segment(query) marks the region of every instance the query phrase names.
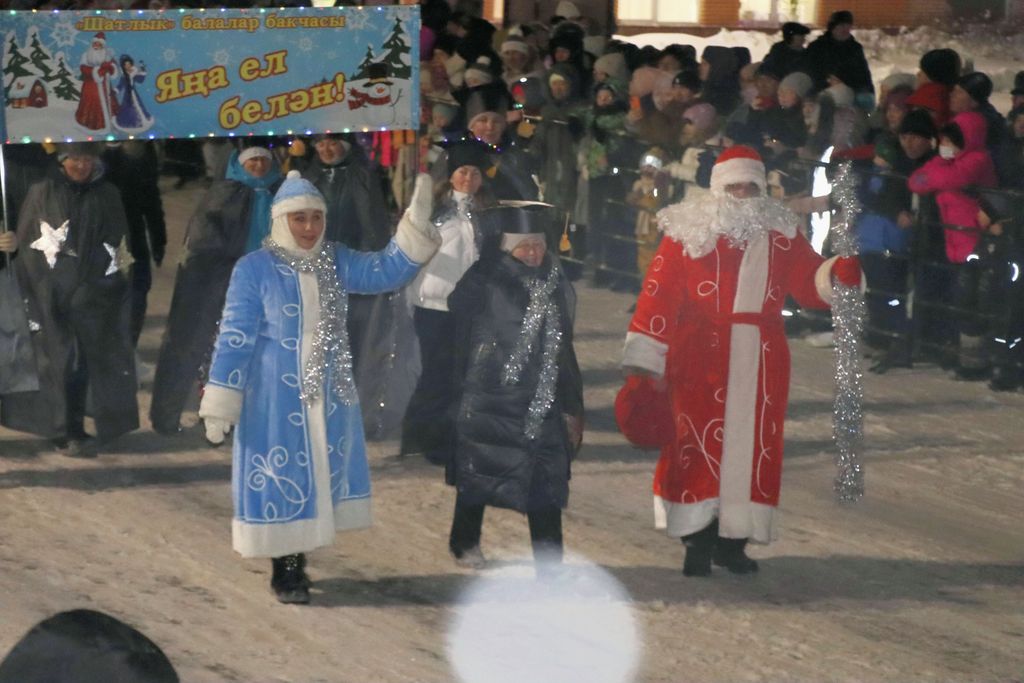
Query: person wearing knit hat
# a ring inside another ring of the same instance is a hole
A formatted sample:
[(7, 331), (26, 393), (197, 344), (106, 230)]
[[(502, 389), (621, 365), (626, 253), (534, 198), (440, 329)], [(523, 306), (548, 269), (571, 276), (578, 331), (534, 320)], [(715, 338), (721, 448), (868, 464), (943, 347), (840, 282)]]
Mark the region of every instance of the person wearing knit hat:
[[(441, 240), (430, 220), (431, 184), (428, 175), (418, 177), (413, 199), (389, 245), (379, 252), (360, 252), (324, 239), (326, 220), (345, 220), (345, 216), (327, 217), (325, 197), (296, 171), (291, 171), (276, 191), (270, 210), (273, 226), (262, 248), (240, 259), (232, 273), (212, 361), (199, 412), (208, 440), (217, 446), (235, 428), (232, 471), (235, 513), (232, 525), (233, 548), (245, 558), (272, 558), (271, 588), (281, 603), (308, 604), (310, 581), (305, 571), (306, 552), (332, 543), (336, 532), (370, 526), (370, 484), (360, 407), (353, 372), (346, 323), (348, 292), (374, 293), (392, 290), (408, 282), (435, 252)], [(276, 486), (262, 485), (270, 466)]]
[(554, 16), (569, 20), (577, 20), (581, 18), (581, 13), (577, 6), (569, 0), (560, 0), (556, 6)]
[(1011, 110), (1015, 110), (1024, 105), (1024, 71), (1020, 71), (1015, 74), (1013, 87), (1010, 93), (1012, 97)]
[(716, 110), (713, 106), (705, 102), (696, 102), (683, 111), (683, 126), (680, 138), (680, 143), (686, 146), (698, 145), (708, 139), (717, 129), (719, 122)]
[(483, 235), (476, 213), (494, 203), (485, 181), (492, 167), (491, 148), (476, 138), (466, 137), (445, 144), (448, 175), (435, 191), (431, 217), (443, 240), (437, 254), (424, 266), (408, 288), (413, 306), (413, 320), (419, 345), (422, 369), (402, 420), (400, 454), (422, 453), (431, 463), (444, 464), (449, 457), (449, 447), (452, 427), (451, 404), (458, 392), (455, 383), (455, 350), (453, 345), (456, 329), (446, 301), (459, 281), (480, 256), (481, 250), (492, 246), (499, 238), (494, 235)]
[(919, 78), (923, 76), (929, 81), (951, 87), (956, 83), (960, 75), (961, 61), (959, 54), (950, 48), (931, 49), (923, 55), (919, 62), (920, 73)]
[(231, 153), (225, 178), (214, 182), (200, 201), (190, 221), (186, 235), (186, 254), (177, 272), (168, 320), (158, 357), (149, 416), (155, 432), (165, 436), (180, 432), (179, 420), (211, 349), (232, 270), (239, 258), (258, 249), (271, 229), (270, 203), (283, 178), (279, 166), (270, 153), (265, 138), (246, 139), (246, 148)]
[(684, 576), (709, 576), (713, 564), (740, 575), (758, 571), (758, 563), (745, 554), (747, 542), (766, 543), (772, 541), (775, 509), (778, 505), (783, 457), (783, 433), (790, 368), (782, 315), (785, 299), (791, 295), (804, 307), (827, 308), (833, 295), (833, 279), (847, 288), (859, 286), (861, 278), (857, 257), (822, 259), (798, 229), (799, 219), (778, 201), (765, 196), (765, 167), (758, 153), (750, 147), (732, 146), (721, 153), (712, 169), (710, 194), (664, 208), (657, 217), (664, 236), (645, 278), (626, 337), (622, 366), (628, 377), (614, 404), (618, 427), (632, 443), (662, 448), (654, 479), (655, 524), (685, 544)]
[(857, 98), (857, 106), (867, 111), (873, 110), (875, 93), (870, 69), (862, 46), (851, 33), (853, 17), (850, 12), (844, 10), (832, 13), (826, 31), (809, 45), (805, 52), (805, 64), (809, 73), (814, 79), (815, 90), (820, 91), (826, 89), (829, 75), (836, 75), (838, 69), (842, 73), (841, 80), (855, 91)]
[(779, 104), (782, 104), (783, 92), (788, 92), (792, 96), (802, 100), (806, 98), (814, 86), (810, 76), (802, 72), (796, 71), (779, 81), (778, 88), (778, 94)]
[[(134, 348), (129, 328), (130, 290), (126, 272), (132, 261), (127, 251), (128, 224), (119, 190), (105, 178), (99, 144), (75, 143), (58, 146), (58, 166), (29, 188), (18, 211), (16, 237), (17, 258), (8, 261), (2, 277), (16, 277), (33, 328), (20, 343), (28, 344), (34, 384), (3, 396), (0, 420), (4, 427), (45, 437), (65, 456), (95, 459), (100, 445), (139, 427)], [(87, 399), (96, 434), (88, 435), (85, 430)], [(7, 373), (13, 358), (5, 353), (3, 374)]]
[(568, 504), (571, 463), (581, 445), (584, 413), (582, 380), (573, 346), (574, 291), (557, 258), (548, 252), (547, 235), (561, 228), (562, 218), (551, 205), (533, 202), (505, 202), (477, 213), (484, 232), (501, 234), (500, 248), (483, 254), (458, 283), (447, 301), (458, 335), (452, 340), (459, 370), (455, 382), (464, 389), (450, 411), (456, 421), (445, 481), (457, 490), (448, 548), (460, 568), (483, 568), (487, 563), (481, 548), (482, 521), (487, 506), (516, 510), (527, 515), (537, 574), (556, 573), (563, 556), (562, 511)]
[(992, 80), (985, 74), (981, 72), (974, 72), (965, 75), (958, 80), (952, 91), (950, 101), (950, 109), (955, 114), (978, 108), (988, 102), (993, 90)]
[(995, 162), (1000, 185), (1012, 186), (1018, 183), (1020, 179), (1016, 174), (1016, 165), (1006, 152), (1010, 142), (1010, 132), (1004, 117), (989, 101), (993, 91), (993, 82), (987, 74), (980, 72), (971, 72), (961, 77), (951, 92), (949, 103), (951, 115), (957, 116), (965, 112), (978, 112), (984, 117), (986, 126), (986, 146), (990, 155)]
[(620, 52), (613, 52), (601, 56), (594, 61), (593, 72), (594, 82), (599, 83), (610, 81), (620, 86), (628, 85), (630, 78), (630, 73), (625, 61), (625, 57)]
[(938, 129), (934, 122), (934, 118), (927, 112), (923, 110), (914, 110), (907, 113), (902, 120), (898, 129), (899, 136), (908, 135), (913, 135), (933, 141), (938, 136)]
[(501, 54), (503, 66), (502, 78), (509, 88), (516, 82), (523, 78), (530, 78), (542, 74), (543, 70), (536, 65), (536, 50), (520, 36), (511, 36), (501, 44)]
[(466, 88), (472, 88), (492, 83), (494, 79), (492, 68), (491, 58), (487, 55), (481, 55), (475, 62), (467, 67), (464, 73), (464, 80)]
[(782, 78), (796, 71), (804, 71), (808, 68), (805, 63), (805, 42), (810, 29), (796, 22), (786, 22), (782, 27), (782, 39), (772, 45), (768, 53), (763, 60), (761, 65), (777, 74)]

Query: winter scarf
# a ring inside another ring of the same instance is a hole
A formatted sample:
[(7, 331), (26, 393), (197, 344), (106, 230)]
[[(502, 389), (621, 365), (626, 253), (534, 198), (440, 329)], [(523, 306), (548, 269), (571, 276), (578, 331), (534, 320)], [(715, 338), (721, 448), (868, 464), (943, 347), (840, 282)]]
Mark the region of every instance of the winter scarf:
[(281, 171), (276, 161), (272, 161), (271, 167), (265, 175), (260, 178), (256, 178), (250, 175), (238, 161), (238, 151), (231, 154), (226, 175), (227, 179), (239, 182), (251, 188), (253, 193), (249, 209), (249, 221), (245, 253), (250, 253), (259, 249), (264, 238), (270, 233), (271, 205), (273, 197), (272, 186), (281, 179)]

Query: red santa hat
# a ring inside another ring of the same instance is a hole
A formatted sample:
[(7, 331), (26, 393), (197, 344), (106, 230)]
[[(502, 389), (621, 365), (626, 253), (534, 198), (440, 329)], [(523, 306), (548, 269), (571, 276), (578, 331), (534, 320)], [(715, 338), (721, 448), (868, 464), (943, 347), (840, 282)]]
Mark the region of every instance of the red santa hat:
[(99, 32), (95, 34), (94, 33), (93, 41), (107, 42), (106, 41), (106, 37), (104, 32)]
[(764, 163), (756, 150), (748, 146), (742, 145), (733, 145), (721, 153), (712, 169), (710, 187), (713, 192), (720, 194), (724, 193), (726, 186), (741, 183), (755, 183), (764, 192), (766, 188), (766, 173)]

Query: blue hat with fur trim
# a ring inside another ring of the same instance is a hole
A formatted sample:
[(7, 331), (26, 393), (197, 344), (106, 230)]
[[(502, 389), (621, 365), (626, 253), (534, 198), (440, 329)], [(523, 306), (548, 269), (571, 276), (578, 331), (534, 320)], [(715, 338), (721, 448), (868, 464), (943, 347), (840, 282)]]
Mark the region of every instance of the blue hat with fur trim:
[(288, 174), (274, 197), (271, 209), (271, 214), (274, 219), (294, 212), (309, 209), (318, 209), (326, 213), (326, 204), (323, 196), (317, 188), (310, 182), (302, 177), (298, 171), (292, 170)]

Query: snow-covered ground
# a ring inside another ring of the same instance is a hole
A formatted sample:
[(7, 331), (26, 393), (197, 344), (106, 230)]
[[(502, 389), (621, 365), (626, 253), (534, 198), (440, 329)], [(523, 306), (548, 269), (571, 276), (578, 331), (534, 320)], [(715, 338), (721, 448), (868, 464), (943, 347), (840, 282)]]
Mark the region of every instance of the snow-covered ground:
[[(930, 49), (948, 47), (954, 49), (976, 70), (986, 72), (994, 81), (993, 105), (1002, 112), (1008, 110), (1014, 74), (1024, 68), (1024, 33), (1003, 34), (998, 26), (976, 24), (967, 26), (957, 33), (951, 33), (929, 26), (903, 30), (895, 35), (876, 29), (854, 29), (854, 35), (864, 47), (876, 86), (884, 78), (895, 71), (916, 74), (920, 57)], [(781, 33), (722, 29), (718, 34), (704, 37), (681, 33), (650, 33), (617, 37), (641, 46), (649, 44), (661, 48), (672, 43), (680, 43), (694, 46), (699, 56), (706, 45), (747, 46), (754, 62), (759, 61), (766, 55), (772, 44), (781, 39)], [(821, 33), (816, 30), (809, 37), (809, 42)]]
[[(1021, 524), (1024, 483), (1024, 394), (993, 394), (981, 383), (957, 383), (932, 366), (866, 377), (866, 497), (860, 504), (842, 507), (832, 499), (831, 351), (792, 341), (793, 374), (779, 541), (750, 551), (762, 563), (759, 576), (688, 579), (681, 575), (682, 546), (652, 528), (651, 477), (656, 455), (630, 448), (615, 429), (612, 411), (630, 296), (580, 286), (576, 344), (585, 375), (588, 416), (585, 446), (575, 465), (564, 533), (568, 551), (599, 565), (620, 583), (627, 600), (611, 589), (598, 596), (621, 619), (623, 606), (635, 623), (640, 650), (635, 681), (665, 683), (697, 681), (1001, 682), (1024, 681), (1024, 529)], [(446, 551), (453, 497), (439, 470), (418, 458), (398, 458), (394, 442), (373, 445), (374, 528), (340, 536), (335, 546), (310, 555), (314, 600), (310, 607), (279, 606), (268, 590), (270, 562), (241, 560), (230, 548), (230, 453), (207, 448), (197, 429), (176, 438), (159, 438), (145, 426), (95, 461), (68, 460), (29, 436), (0, 431), (0, 657), (37, 621), (59, 610), (83, 607), (107, 611), (138, 627), (164, 649), (185, 681), (438, 683), (457, 680), (446, 634), (469, 614), (459, 601), (474, 576), (454, 566)], [(140, 353), (152, 363), (167, 311), (182, 229), (200, 194), (194, 185), (164, 194), (172, 235), (164, 267), (158, 270)], [(514, 513), (488, 510), (483, 543), (486, 555), (517, 577), (529, 552), (526, 520)], [(580, 652), (607, 642), (599, 637), (535, 638), (530, 652)], [(532, 599), (561, 603), (547, 592), (523, 590), (521, 582), (514, 613), (522, 616)], [(569, 577), (565, 594), (587, 597), (587, 583)], [(508, 659), (522, 664), (523, 657), (510, 640)], [(139, 393), (143, 416), (148, 412), (149, 387)], [(566, 621), (562, 612), (539, 626), (550, 628)], [(560, 683), (579, 680), (563, 669)]]

